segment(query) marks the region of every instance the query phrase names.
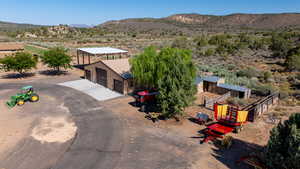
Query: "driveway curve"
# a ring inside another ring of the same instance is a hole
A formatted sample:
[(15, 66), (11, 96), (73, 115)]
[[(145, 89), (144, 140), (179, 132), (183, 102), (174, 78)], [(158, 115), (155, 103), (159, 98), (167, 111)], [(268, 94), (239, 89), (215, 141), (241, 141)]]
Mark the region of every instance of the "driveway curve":
[[(30, 103), (24, 105), (24, 113), (39, 115), (44, 116), (49, 115), (56, 109), (55, 104), (62, 105), (68, 109), (72, 119), (77, 127), (77, 131), (74, 138), (63, 143), (41, 143), (29, 136), (25, 138), (6, 155), (4, 159), (0, 159), (0, 168), (9, 169), (96, 169), (112, 169), (117, 166), (121, 155), (123, 144), (123, 136), (122, 134), (123, 126), (121, 121), (116, 114), (103, 108), (100, 102), (85, 94), (70, 88), (51, 84), (41, 83), (33, 83), (19, 84), (8, 83), (0, 85), (0, 90), (14, 89), (15, 92), (24, 85), (32, 85), (41, 97), (40, 103)], [(38, 123), (33, 123), (32, 128), (36, 127)], [(8, 99), (9, 96), (4, 96)], [(48, 97), (54, 99), (48, 99)], [(35, 111), (30, 110), (35, 109)]]

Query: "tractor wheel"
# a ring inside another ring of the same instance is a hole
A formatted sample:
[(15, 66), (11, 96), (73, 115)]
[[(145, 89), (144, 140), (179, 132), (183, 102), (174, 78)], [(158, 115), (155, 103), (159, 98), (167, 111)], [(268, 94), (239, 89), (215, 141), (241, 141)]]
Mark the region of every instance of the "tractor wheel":
[(23, 100), (18, 100), (17, 103), (18, 106), (21, 106), (25, 104), (25, 101)]
[(32, 102), (36, 102), (39, 101), (39, 96), (36, 94), (32, 94), (30, 98), (31, 103)]

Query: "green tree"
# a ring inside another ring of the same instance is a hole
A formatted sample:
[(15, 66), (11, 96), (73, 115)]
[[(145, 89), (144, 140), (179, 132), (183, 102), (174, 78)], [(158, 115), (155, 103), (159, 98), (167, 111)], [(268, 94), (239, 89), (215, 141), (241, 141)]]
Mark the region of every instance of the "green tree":
[(2, 64), (2, 69), (5, 71), (13, 71), (17, 72), (22, 75), (33, 68), (37, 68), (36, 67), (38, 60), (36, 56), (35, 58), (32, 54), (24, 52), (19, 52), (14, 55), (10, 56), (7, 56), (1, 59), (0, 60), (0, 64)]
[(300, 47), (295, 47), (297, 48), (294, 48), (288, 51), (288, 52), (285, 63), (286, 69), (290, 71), (296, 70), (300, 70)]
[(292, 46), (290, 41), (285, 39), (284, 38), (277, 34), (273, 34), (271, 39), (271, 43), (270, 48), (272, 50), (274, 58), (275, 57), (284, 58), (286, 57), (288, 52), (291, 48), (291, 46)]
[(183, 114), (184, 108), (191, 104), (194, 98), (194, 94), (196, 93), (196, 88), (194, 84), (194, 80), (196, 75), (196, 69), (192, 61), (191, 51), (187, 50), (174, 48), (164, 48), (158, 53), (154, 47), (150, 47), (145, 49), (145, 51), (139, 55), (131, 59), (132, 71), (133, 76), (139, 85), (157, 89), (160, 93), (157, 100), (158, 102), (158, 106), (161, 110), (163, 114), (166, 118), (176, 117)]
[(279, 123), (275, 128), (274, 127), (270, 133), (271, 134), (266, 149), (266, 163), (269, 168), (284, 169), (299, 169), (300, 163), (300, 113), (296, 113), (296, 114), (291, 115), (288, 120), (284, 121), (284, 123)]
[(71, 64), (70, 64), (72, 60), (71, 55), (70, 57), (67, 53), (67, 50), (61, 47), (56, 47), (51, 49), (50, 49), (47, 51), (45, 51), (43, 56), (41, 56), (41, 59), (43, 63), (47, 65), (51, 68), (53, 68), (58, 72), (59, 72), (61, 67), (65, 68), (63, 69), (71, 68)]

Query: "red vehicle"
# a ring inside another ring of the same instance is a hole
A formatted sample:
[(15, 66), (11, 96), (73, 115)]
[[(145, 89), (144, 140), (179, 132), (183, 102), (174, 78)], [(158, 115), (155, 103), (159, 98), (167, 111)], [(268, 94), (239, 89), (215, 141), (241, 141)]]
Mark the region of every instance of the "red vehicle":
[(215, 111), (214, 117), (217, 122), (213, 124), (207, 126), (207, 127), (204, 131), (205, 137), (203, 141), (201, 142), (206, 142), (215, 140), (215, 139), (219, 138), (223, 139), (226, 134), (231, 132), (235, 132), (237, 133), (241, 131), (243, 126), (247, 121), (248, 111), (240, 111), (238, 107), (224, 104), (215, 103), (214, 106), (214, 113)]
[(135, 94), (136, 103), (141, 106), (141, 111), (145, 111), (145, 106), (149, 103), (153, 103), (155, 100), (155, 96), (159, 94), (159, 92), (154, 91), (150, 92), (149, 90), (145, 90), (143, 91), (137, 92), (136, 96)]

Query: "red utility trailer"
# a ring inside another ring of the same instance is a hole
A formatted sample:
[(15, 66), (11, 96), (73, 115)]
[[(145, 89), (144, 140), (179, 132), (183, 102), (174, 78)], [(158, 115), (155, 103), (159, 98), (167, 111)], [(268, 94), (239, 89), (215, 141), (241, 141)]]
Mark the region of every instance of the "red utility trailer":
[(219, 138), (223, 139), (226, 134), (231, 132), (235, 132), (237, 133), (241, 131), (243, 126), (247, 121), (248, 111), (241, 111), (240, 112), (239, 107), (225, 104), (215, 103), (214, 106), (214, 117), (217, 122), (209, 125), (207, 127), (204, 131), (205, 139), (201, 142), (206, 142), (215, 140), (215, 139)]

